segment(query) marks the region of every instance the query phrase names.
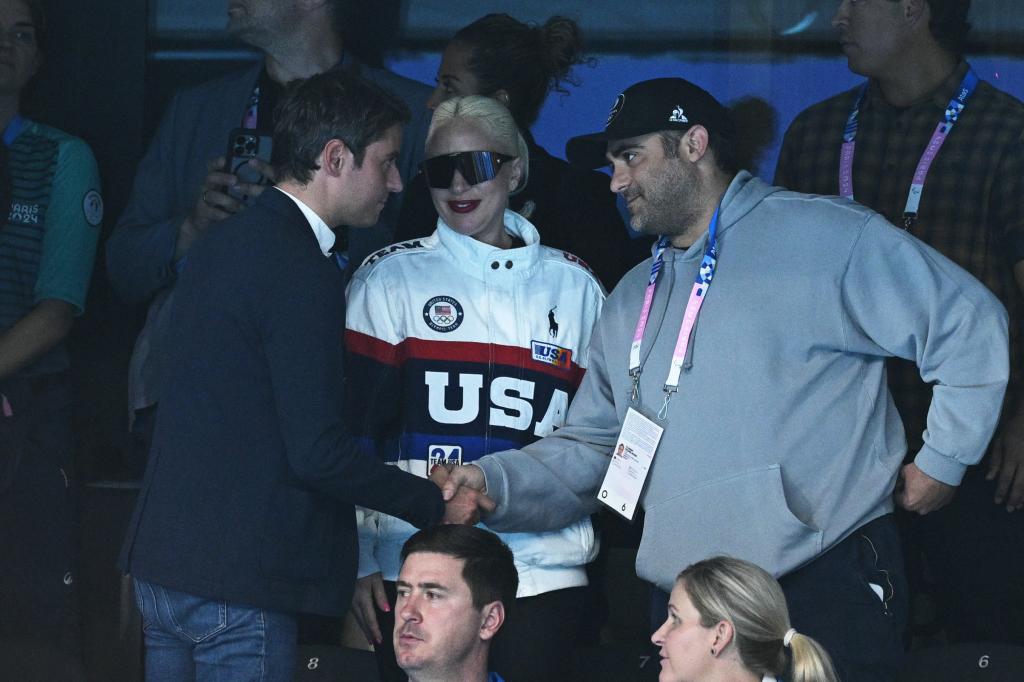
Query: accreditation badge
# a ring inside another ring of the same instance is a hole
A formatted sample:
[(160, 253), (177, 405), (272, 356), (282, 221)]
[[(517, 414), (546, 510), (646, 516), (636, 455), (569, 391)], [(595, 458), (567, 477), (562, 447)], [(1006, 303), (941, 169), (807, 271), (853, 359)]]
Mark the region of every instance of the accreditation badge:
[(621, 431), (614, 447), (608, 468), (598, 494), (598, 500), (628, 520), (632, 521), (656, 451), (664, 431), (662, 427), (630, 406), (627, 410)]

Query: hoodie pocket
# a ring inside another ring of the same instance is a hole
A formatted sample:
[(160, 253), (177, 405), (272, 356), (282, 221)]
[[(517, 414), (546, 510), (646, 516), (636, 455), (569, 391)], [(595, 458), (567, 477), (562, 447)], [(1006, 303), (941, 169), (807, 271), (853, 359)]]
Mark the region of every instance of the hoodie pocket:
[(656, 582), (663, 588), (670, 588), (676, 574), (691, 563), (717, 555), (727, 555), (751, 561), (778, 577), (821, 553), (822, 531), (809, 526), (794, 515), (786, 501), (780, 466), (775, 464), (717, 479), (648, 507), (637, 567), (642, 576)]

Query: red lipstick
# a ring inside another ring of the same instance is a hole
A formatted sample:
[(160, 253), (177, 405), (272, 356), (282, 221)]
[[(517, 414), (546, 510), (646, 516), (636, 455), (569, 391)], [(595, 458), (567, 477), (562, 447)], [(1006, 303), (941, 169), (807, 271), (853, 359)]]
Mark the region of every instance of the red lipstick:
[(456, 213), (463, 214), (471, 212), (476, 209), (480, 202), (480, 200), (473, 200), (457, 201), (454, 200), (446, 202), (451, 210)]

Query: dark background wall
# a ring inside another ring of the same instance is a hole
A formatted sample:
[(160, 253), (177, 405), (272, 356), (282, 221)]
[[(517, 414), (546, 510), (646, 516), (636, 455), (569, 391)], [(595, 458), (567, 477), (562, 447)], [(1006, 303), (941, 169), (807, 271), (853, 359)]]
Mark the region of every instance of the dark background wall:
[[(149, 18), (147, 2), (108, 0), (50, 0), (47, 4), (48, 28), (43, 68), (26, 103), (27, 114), (87, 140), (93, 149), (99, 165), (104, 192), (105, 211), (100, 250), (126, 200), (136, 164), (144, 143), (144, 110), (147, 34)], [(95, 265), (86, 314), (75, 323), (70, 340), (78, 397), (79, 468), (89, 476), (101, 468), (98, 463), (116, 458), (125, 438), (126, 366), (137, 325), (132, 312), (115, 301), (106, 280), (104, 261), (100, 255)]]
[[(403, 4), (392, 0), (354, 0), (373, 9), (372, 20), (383, 26), (391, 21), (398, 24), (393, 33), (404, 46), (435, 48), (470, 20), (490, 12), (507, 12), (523, 20), (542, 21), (554, 13), (577, 19), (588, 35), (593, 49), (600, 51), (664, 51), (678, 48), (681, 42), (691, 47), (716, 45), (728, 49), (758, 49), (768, 43), (775, 49), (806, 49), (807, 45), (831, 45), (834, 37), (830, 21), (839, 0), (634, 0), (628, 3), (609, 0), (406, 0)], [(164, 37), (203, 39), (222, 30), (224, 11), (218, 0), (153, 0), (154, 30)], [(1024, 25), (1018, 0), (976, 0), (972, 12), (976, 41), (994, 49), (1014, 49)]]

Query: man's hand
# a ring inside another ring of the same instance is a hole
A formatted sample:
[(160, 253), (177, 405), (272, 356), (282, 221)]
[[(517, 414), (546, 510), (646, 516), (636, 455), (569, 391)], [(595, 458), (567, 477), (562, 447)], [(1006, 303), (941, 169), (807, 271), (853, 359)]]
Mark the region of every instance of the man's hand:
[(952, 500), (957, 488), (932, 478), (919, 469), (914, 463), (909, 463), (903, 467), (900, 473), (900, 478), (895, 495), (895, 502), (905, 509), (923, 515), (937, 510), (948, 504)]
[(496, 507), (496, 503), (484, 493), (484, 473), (476, 466), (468, 465), (455, 467), (445, 466), (437, 466), (430, 473), (431, 480), (441, 487), (446, 506), (444, 522), (471, 525), (479, 522), (481, 515), (493, 512)]
[(1024, 413), (1019, 412), (1006, 419), (993, 442), (990, 462), (985, 480), (997, 480), (994, 504), (1006, 504), (1006, 512), (1013, 512), (1020, 508), (1024, 502)]
[(466, 487), (461, 487), (450, 500), (446, 501), (446, 507), (444, 523), (451, 524), (457, 524), (474, 525), (480, 521), (481, 516), (493, 512), (496, 507), (495, 502), (485, 494)]
[[(223, 220), (245, 207), (244, 202), (237, 197), (243, 196), (258, 197), (267, 186), (262, 184), (242, 182), (235, 174), (224, 172), (225, 157), (221, 156), (207, 161), (207, 174), (201, 187), (192, 210), (181, 225), (175, 252), (175, 259), (181, 258), (187, 251), (193, 241), (212, 224)], [(269, 182), (273, 182), (276, 175), (272, 166), (261, 159), (253, 158), (246, 163), (257, 171)]]
[(257, 171), (263, 177), (260, 182), (254, 183), (239, 181), (234, 185), (234, 194), (243, 196), (254, 199), (260, 196), (265, 189), (276, 181), (276, 169), (263, 159), (253, 157), (249, 159), (246, 163), (250, 168)]
[(382, 637), (375, 609), (390, 613), (391, 608), (388, 602), (384, 587), (381, 573), (377, 572), (366, 576), (356, 581), (352, 604), (352, 611), (369, 644), (375, 646), (382, 643)]
[(448, 479), (453, 468), (453, 465), (443, 464), (435, 464), (429, 472), (427, 477), (441, 489), (443, 494), (445, 484)]
[(445, 500), (449, 501), (455, 496), (460, 488), (465, 487), (482, 493), (486, 493), (485, 477), (482, 469), (474, 465), (468, 465), (449, 468), (442, 487), (442, 493)]
[(226, 159), (222, 156), (207, 161), (207, 174), (196, 198), (195, 204), (189, 218), (196, 233), (200, 233), (209, 227), (211, 223), (220, 221), (239, 211), (243, 206), (241, 202), (229, 194), (228, 190), (239, 183), (238, 176), (222, 170)]

